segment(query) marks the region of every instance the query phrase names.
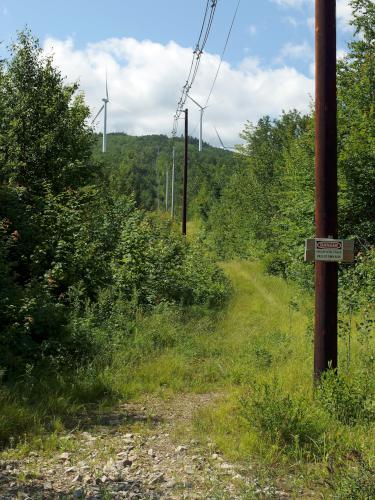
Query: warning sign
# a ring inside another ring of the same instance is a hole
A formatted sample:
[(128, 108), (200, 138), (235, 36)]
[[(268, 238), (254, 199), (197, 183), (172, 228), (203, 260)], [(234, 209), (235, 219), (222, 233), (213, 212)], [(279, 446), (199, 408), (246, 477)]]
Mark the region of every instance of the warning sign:
[(344, 244), (343, 240), (321, 239), (315, 239), (315, 261), (343, 261), (343, 250)]
[(354, 261), (354, 240), (348, 240), (324, 238), (317, 238), (315, 239), (307, 239), (305, 243), (305, 261), (310, 262), (318, 261), (329, 262), (345, 262), (349, 263)]

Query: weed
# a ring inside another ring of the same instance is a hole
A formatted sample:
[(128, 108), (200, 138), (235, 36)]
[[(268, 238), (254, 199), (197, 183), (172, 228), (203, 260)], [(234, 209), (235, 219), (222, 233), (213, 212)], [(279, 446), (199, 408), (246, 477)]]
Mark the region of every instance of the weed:
[(289, 394), (284, 392), (275, 380), (272, 384), (265, 383), (256, 385), (240, 399), (244, 416), (263, 438), (296, 457), (321, 457), (324, 448), (325, 436), (327, 429), (327, 420), (321, 411), (315, 410), (307, 400), (301, 397), (293, 397)]
[(375, 497), (375, 469), (365, 460), (361, 459), (356, 467), (352, 467), (350, 470), (346, 469), (344, 474), (339, 475), (335, 485), (335, 500), (373, 500)]
[(272, 365), (272, 355), (269, 351), (269, 350), (263, 347), (256, 347), (254, 351), (255, 357), (259, 366), (263, 368), (266, 368)]
[(37, 426), (32, 412), (24, 405), (17, 401), (15, 401), (5, 389), (0, 387), (0, 405), (1, 409), (0, 416), (0, 445), (6, 442), (14, 442), (15, 436), (21, 435), (27, 431), (35, 431)]
[(318, 391), (318, 397), (321, 404), (330, 414), (343, 424), (352, 426), (358, 423), (369, 423), (375, 420), (375, 395), (368, 377), (362, 373), (358, 373), (353, 377), (338, 374), (332, 370), (325, 373)]

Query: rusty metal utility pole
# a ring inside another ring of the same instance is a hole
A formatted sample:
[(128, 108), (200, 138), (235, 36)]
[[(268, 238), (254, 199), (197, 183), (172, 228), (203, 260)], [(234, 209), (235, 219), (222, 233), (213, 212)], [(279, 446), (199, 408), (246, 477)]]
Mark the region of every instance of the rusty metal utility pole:
[(183, 186), (183, 196), (182, 217), (182, 235), (186, 235), (187, 210), (187, 190), (188, 168), (188, 109), (184, 109), (185, 117), (185, 134), (184, 157), (184, 163)]
[[(316, 81), (315, 154), (316, 204), (315, 211), (316, 238), (337, 238), (337, 119), (336, 74), (336, 0), (315, 0), (316, 16), (316, 37), (315, 41), (316, 61)], [(315, 330), (314, 353), (314, 379), (319, 379), (321, 375), (330, 365), (334, 370), (337, 366), (337, 327), (338, 287), (337, 262), (315, 262)]]

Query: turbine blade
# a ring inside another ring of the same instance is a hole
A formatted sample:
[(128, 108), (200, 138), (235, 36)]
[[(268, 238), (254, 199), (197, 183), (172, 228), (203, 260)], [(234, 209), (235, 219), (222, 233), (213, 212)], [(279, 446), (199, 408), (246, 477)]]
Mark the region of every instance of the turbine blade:
[(107, 75), (107, 71), (106, 73), (106, 96), (107, 100), (109, 100), (108, 91), (108, 84)]
[(215, 127), (215, 131), (219, 140), (220, 143), (223, 149), (226, 149), (217, 130), (215, 126), (214, 129)]
[(91, 123), (92, 124), (94, 123), (100, 114), (103, 110), (105, 106), (104, 103), (98, 112), (95, 116)]
[(198, 102), (188, 95), (186, 96), (197, 105), (200, 109), (204, 109)]

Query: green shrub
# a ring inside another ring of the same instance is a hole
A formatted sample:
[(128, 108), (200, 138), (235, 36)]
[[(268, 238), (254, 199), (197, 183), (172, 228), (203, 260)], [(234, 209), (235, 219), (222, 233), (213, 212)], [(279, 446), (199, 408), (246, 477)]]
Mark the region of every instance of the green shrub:
[(375, 247), (370, 247), (356, 255), (356, 260), (355, 265), (345, 267), (339, 276), (339, 285), (340, 301), (342, 308), (345, 312), (356, 311), (367, 308), (372, 308), (374, 301), (375, 279)]
[(264, 260), (265, 265), (265, 269), (268, 274), (277, 276), (281, 276), (285, 277), (287, 263), (286, 265), (286, 258), (282, 256), (278, 255), (267, 254)]
[(327, 423), (327, 417), (304, 398), (284, 393), (278, 383), (274, 382), (270, 384), (266, 383), (256, 385), (241, 401), (243, 415), (254, 429), (269, 443), (278, 446), (281, 450), (296, 456), (313, 457), (319, 457), (323, 453)]
[(205, 253), (203, 247), (197, 244), (189, 245), (186, 253), (179, 276), (177, 277), (180, 289), (181, 301), (184, 305), (202, 305), (210, 307), (218, 307), (223, 306), (231, 291), (231, 286), (230, 282), (211, 256)]
[(360, 459), (358, 466), (350, 469), (345, 468), (345, 473), (341, 474), (336, 482), (334, 498), (337, 500), (373, 500), (375, 497), (375, 470), (366, 460)]
[(318, 392), (318, 397), (320, 402), (324, 409), (339, 421), (344, 424), (352, 426), (358, 423), (367, 423), (375, 421), (375, 398), (374, 389), (368, 377), (363, 373), (359, 373), (352, 375), (339, 375), (335, 372), (331, 370), (324, 374)]
[(156, 214), (148, 214), (138, 211), (125, 221), (118, 246), (113, 260), (112, 267), (115, 285), (120, 291), (124, 299), (129, 300), (135, 296), (139, 305), (146, 307), (152, 307), (163, 302), (179, 303), (184, 306), (196, 304), (211, 307), (222, 305), (229, 292), (229, 281), (210, 256), (206, 255), (202, 246), (192, 245), (185, 241), (179, 233), (171, 220), (163, 218)]
[(137, 211), (124, 222), (118, 245), (113, 258), (112, 269), (115, 284), (121, 292), (125, 300), (130, 300), (135, 294), (139, 304), (143, 306), (153, 306), (164, 300), (178, 299), (175, 276), (179, 273), (184, 252), (183, 240), (178, 236), (172, 225), (171, 221), (160, 219), (156, 216), (150, 215)]

